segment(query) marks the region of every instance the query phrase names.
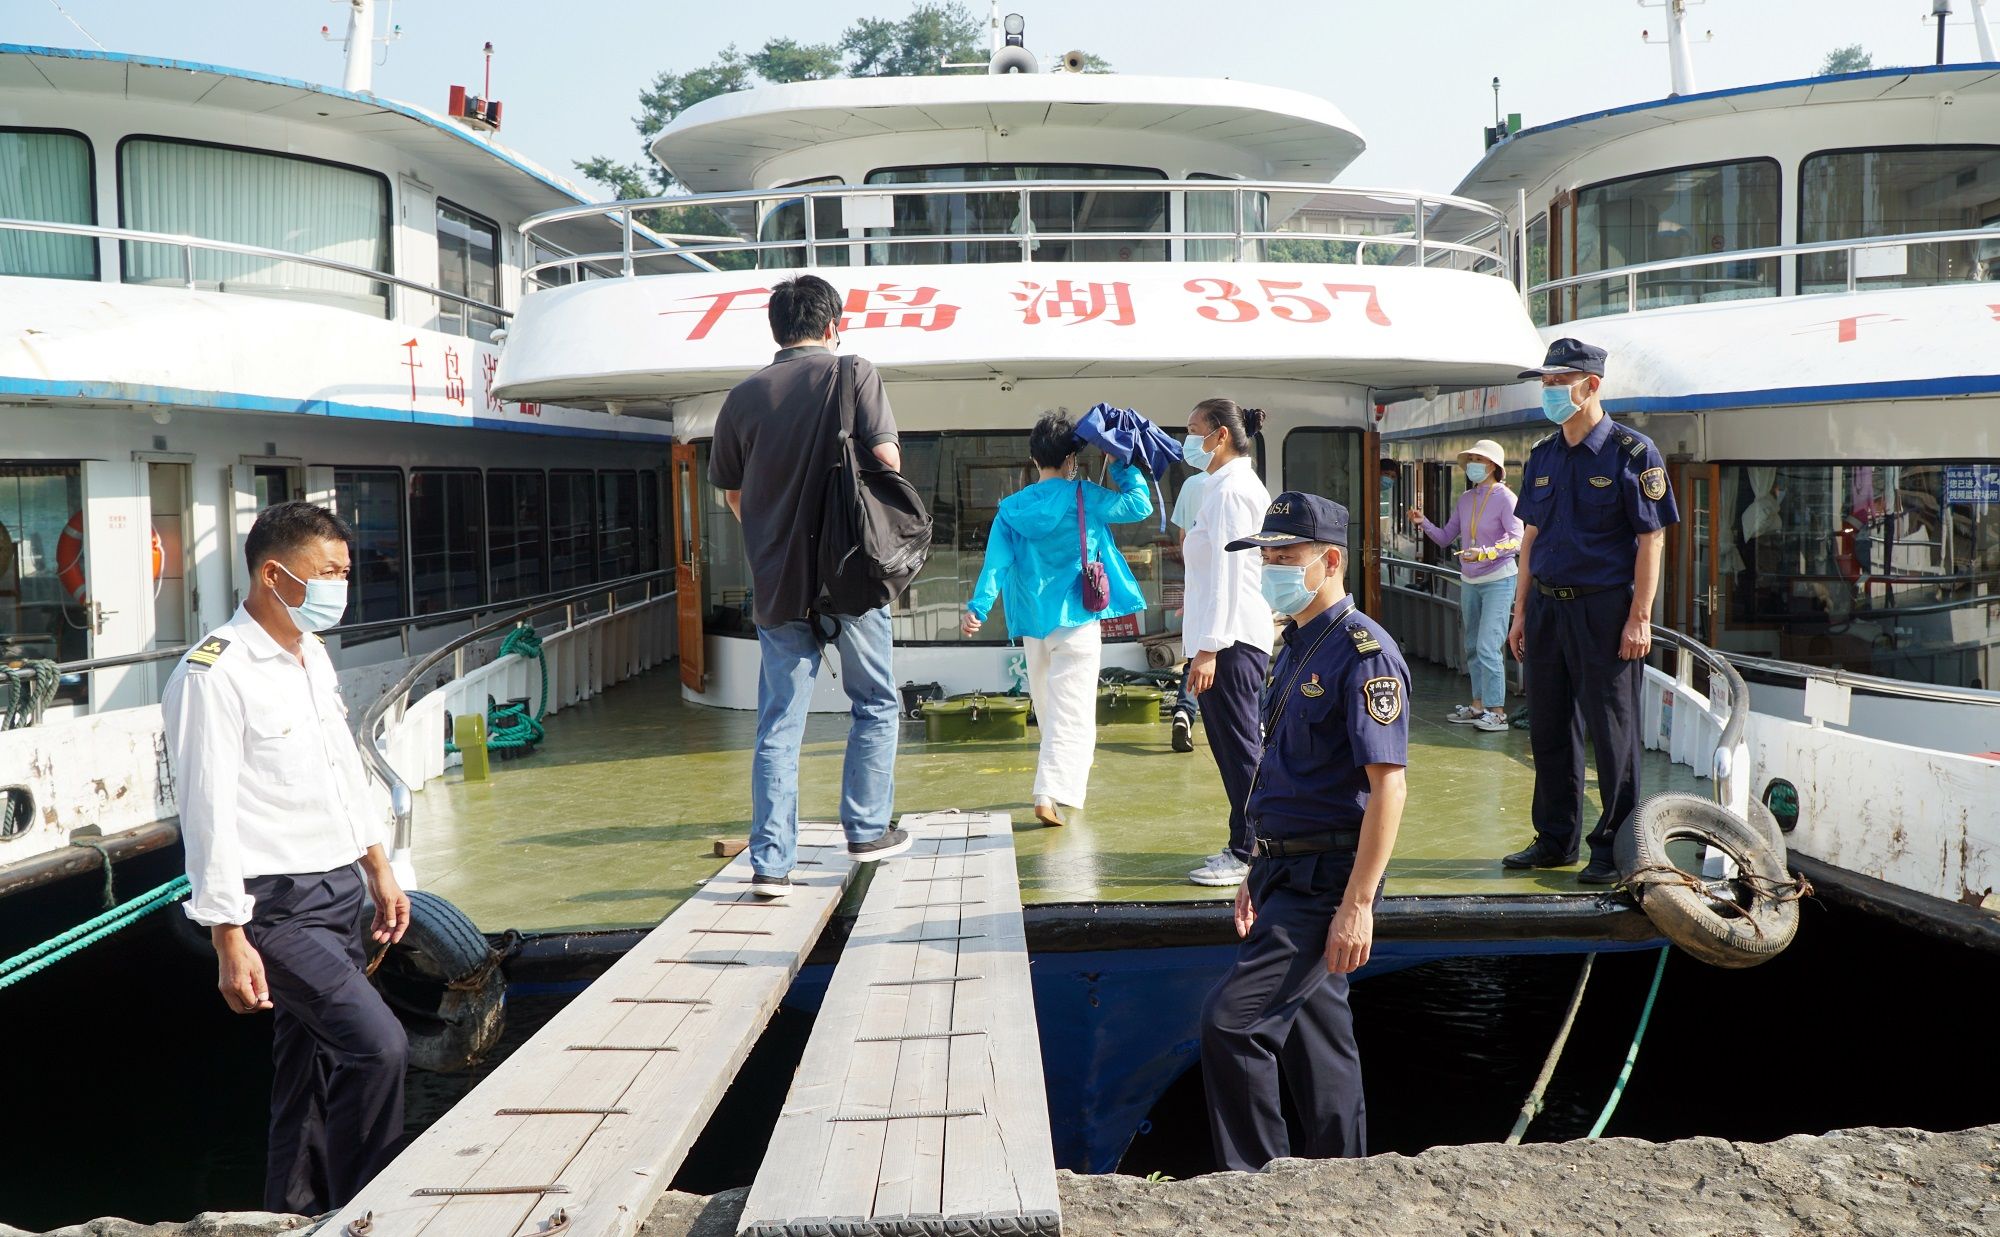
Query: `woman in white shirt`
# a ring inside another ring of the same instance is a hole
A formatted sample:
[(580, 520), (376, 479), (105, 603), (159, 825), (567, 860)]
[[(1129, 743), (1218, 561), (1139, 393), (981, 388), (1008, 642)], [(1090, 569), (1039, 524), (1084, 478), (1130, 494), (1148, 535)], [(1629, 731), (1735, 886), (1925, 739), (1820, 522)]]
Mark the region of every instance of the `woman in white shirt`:
[(1203, 401), (1190, 412), (1182, 453), (1187, 463), (1204, 470), (1209, 478), (1198, 515), (1184, 542), (1185, 582), (1183, 642), (1189, 661), (1185, 690), (1199, 701), (1202, 724), (1228, 796), (1230, 813), (1226, 846), (1188, 876), (1196, 884), (1221, 887), (1237, 886), (1246, 875), (1253, 842), (1243, 813), (1262, 748), (1259, 701), (1268, 670), (1273, 631), (1271, 610), (1261, 593), (1261, 564), (1257, 555), (1227, 553), (1228, 543), (1258, 532), (1272, 497), (1254, 470), (1249, 453), (1266, 417), (1264, 411), (1219, 398)]

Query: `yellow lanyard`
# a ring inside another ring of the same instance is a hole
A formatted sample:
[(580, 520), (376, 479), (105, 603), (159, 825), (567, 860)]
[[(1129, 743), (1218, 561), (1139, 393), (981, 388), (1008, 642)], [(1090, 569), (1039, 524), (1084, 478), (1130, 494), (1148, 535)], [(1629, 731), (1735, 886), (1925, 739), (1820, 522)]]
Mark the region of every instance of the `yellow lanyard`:
[(1467, 549), (1477, 548), (1476, 540), (1484, 507), (1489, 503), (1493, 492), (1492, 487), (1498, 483), (1490, 481), (1481, 484), (1487, 487), (1484, 497), (1478, 494), (1478, 487), (1474, 488), (1473, 495), (1471, 527), (1464, 529), (1462, 535), (1463, 543)]

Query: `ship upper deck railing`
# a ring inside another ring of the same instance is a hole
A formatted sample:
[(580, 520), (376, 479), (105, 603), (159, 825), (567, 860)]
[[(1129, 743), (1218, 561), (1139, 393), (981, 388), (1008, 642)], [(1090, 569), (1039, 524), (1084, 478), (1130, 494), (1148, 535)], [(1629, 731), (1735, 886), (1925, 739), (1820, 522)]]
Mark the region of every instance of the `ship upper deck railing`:
[[(187, 290), (201, 289), (196, 260), (197, 253), (213, 253), (268, 262), (274, 267), (297, 266), (354, 277), (362, 282), (433, 297), (440, 301), (507, 320), (513, 312), (501, 306), (373, 268), (309, 254), (185, 234), (152, 232), (128, 228), (0, 217), (0, 232), (23, 232), (71, 236), (117, 241), (123, 246), (160, 246), (180, 251), (180, 286)], [(337, 290), (290, 287), (261, 278), (270, 268), (216, 283), (214, 291), (265, 296), (288, 294), (312, 303), (337, 296), (344, 308), (352, 298), (338, 297)], [(385, 318), (396, 320), (402, 307), (392, 294), (381, 298)], [(142, 283), (158, 287), (157, 281), (147, 280)]]
[[(1989, 226), (1818, 241), (1710, 252), (1624, 265), (1546, 280), (1527, 287), (1526, 297), (1547, 296), (1569, 293), (1568, 306), (1550, 320), (1560, 322), (1694, 304), (1776, 298), (1787, 285), (1777, 260), (1839, 254), (1844, 272), (1802, 291), (1795, 287), (1791, 295), (1814, 295), (1906, 286), (1929, 287), (2000, 280), (2000, 225)], [(1857, 256), (1865, 252), (1903, 250), (1905, 271), (1908, 267), (1907, 254), (1914, 246), (1960, 244), (1974, 247), (1963, 276), (1918, 276), (1865, 273)], [(1604, 285), (1602, 302), (1586, 311), (1578, 303), (1577, 290)], [(1691, 274), (1705, 268), (1734, 266), (1737, 272), (1721, 272), (1698, 278)], [(1745, 274), (1744, 264), (1771, 263), (1769, 271)], [(1622, 307), (1612, 298), (1622, 295)]]
[[(618, 251), (566, 255), (526, 267), (525, 291), (571, 283), (609, 268), (624, 277), (720, 270), (1021, 262), (1307, 262), (1459, 269), (1512, 279), (1512, 255), (1506, 215), (1483, 203), (1455, 196), (1295, 182), (1138, 179), (1080, 179), (841, 185), (634, 199), (546, 211), (520, 224), (523, 237), (540, 244), (543, 229), (597, 216), (615, 219), (622, 237)], [(1269, 224), (1295, 218), (1305, 205), (1334, 218), (1387, 221), (1385, 231), (1312, 231)], [(638, 217), (648, 213), (733, 229), (735, 234), (671, 230), (658, 218), (647, 224)], [(1098, 211), (1117, 226), (1094, 229), (1074, 225)]]

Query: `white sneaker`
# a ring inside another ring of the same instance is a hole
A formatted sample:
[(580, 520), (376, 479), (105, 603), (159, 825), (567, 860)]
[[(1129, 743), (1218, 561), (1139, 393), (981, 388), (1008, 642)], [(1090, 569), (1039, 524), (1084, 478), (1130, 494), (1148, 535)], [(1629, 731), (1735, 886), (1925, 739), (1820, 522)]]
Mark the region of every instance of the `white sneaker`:
[(1213, 887), (1232, 887), (1240, 884), (1245, 878), (1249, 870), (1249, 865), (1229, 851), (1225, 850), (1207, 858), (1203, 866), (1188, 873), (1189, 881), (1198, 885)]
[(1486, 710), (1471, 722), (1478, 730), (1490, 732), (1506, 732), (1510, 727), (1509, 719), (1503, 715), (1491, 710)]
[(1447, 722), (1451, 724), (1475, 724), (1482, 715), (1482, 711), (1473, 709), (1470, 705), (1460, 705), (1454, 707), (1446, 716)]

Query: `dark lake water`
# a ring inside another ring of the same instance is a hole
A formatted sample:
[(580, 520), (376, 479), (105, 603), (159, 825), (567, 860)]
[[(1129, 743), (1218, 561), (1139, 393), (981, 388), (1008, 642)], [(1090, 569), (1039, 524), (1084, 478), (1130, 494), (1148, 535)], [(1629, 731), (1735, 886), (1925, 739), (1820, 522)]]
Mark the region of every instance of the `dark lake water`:
[[(0, 994), (8, 1134), (0, 1154), (0, 1220), (33, 1231), (106, 1214), (151, 1221), (257, 1206), (261, 1190), (269, 1021), (228, 1015), (213, 989), (213, 962), (178, 941), (164, 915)], [(1798, 943), (1774, 963), (1728, 973), (1673, 955), (1633, 1079), (1607, 1132), (1659, 1140), (1704, 1133), (1754, 1141), (1857, 1125), (1906, 1125), (1939, 1130), (2000, 1121), (2000, 1069), (1987, 1002), (2000, 987), (2000, 957), (1976, 954), (1849, 912), (1808, 904)], [(1366, 1071), (1372, 1150), (1401, 1152), (1504, 1137), (1549, 1045), (1576, 978), (1578, 957), (1454, 960), (1369, 979), (1355, 987), (1354, 1004)], [(1657, 957), (1652, 952), (1599, 957), (1581, 1016), (1529, 1141), (1572, 1139), (1585, 1133), (1609, 1094), (1640, 1012)], [(742, 1077), (774, 1077), (772, 1085), (734, 1090), (675, 1184), (701, 1193), (747, 1183), (812, 1019), (782, 1010)], [(1212, 1168), (1198, 1072), (1173, 1086), (1126, 1157), (1121, 1171), (1191, 1176)], [(470, 1079), (412, 1075), (412, 1124), (431, 1120), (469, 1087)], [(525, 995), (510, 1003), (510, 1040), (524, 1038), (568, 998)], [(63, 890), (78, 922), (95, 911), (95, 889)], [(174, 874), (169, 864), (162, 875), (137, 870), (120, 880), (134, 893)], [(0, 957), (32, 943), (0, 936)]]

